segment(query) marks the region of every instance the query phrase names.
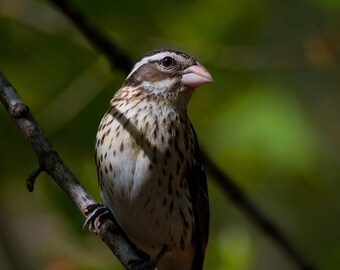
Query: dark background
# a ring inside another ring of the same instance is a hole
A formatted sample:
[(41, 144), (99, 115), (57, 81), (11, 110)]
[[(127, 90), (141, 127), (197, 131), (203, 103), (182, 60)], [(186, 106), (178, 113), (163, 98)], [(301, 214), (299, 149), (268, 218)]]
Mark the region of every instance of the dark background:
[[(189, 106), (189, 113), (202, 146), (208, 154), (286, 233), (304, 255), (321, 269), (340, 269), (340, 27), (340, 0), (294, 0), (182, 1), (110, 1), (72, 0), (74, 4), (135, 60), (152, 49), (162, 47), (175, 47), (185, 50), (199, 59), (213, 75), (215, 82), (196, 90)], [(106, 110), (110, 99), (123, 82), (125, 75), (116, 69), (111, 72), (107, 59), (95, 51), (69, 21), (48, 1), (35, 0), (0, 0), (0, 69), (12, 83), (39, 121), (55, 148), (92, 195), (99, 199), (93, 153), (95, 136), (100, 119)], [(119, 263), (101, 241), (90, 234), (81, 230), (83, 218), (76, 208), (50, 178), (45, 175), (39, 176), (34, 194), (25, 189), (25, 179), (37, 163), (36, 157), (3, 108), (0, 110), (0, 269), (7, 269), (90, 269), (122, 269)], [(288, 257), (274, 244), (259, 232), (255, 226), (229, 202), (213, 181), (209, 180), (211, 204), (211, 235), (207, 251), (206, 269), (237, 270), (297, 269)]]

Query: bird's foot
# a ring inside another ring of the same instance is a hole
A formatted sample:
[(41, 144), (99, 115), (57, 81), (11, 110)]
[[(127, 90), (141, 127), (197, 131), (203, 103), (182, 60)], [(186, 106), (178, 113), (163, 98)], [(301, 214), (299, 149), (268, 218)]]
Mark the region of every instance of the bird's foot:
[(171, 250), (168, 245), (164, 244), (162, 248), (158, 254), (152, 261), (152, 262), (156, 267), (158, 264), (160, 259), (163, 258), (163, 257), (167, 252)]
[(83, 226), (83, 230), (85, 230), (88, 225), (89, 227), (89, 231), (94, 234), (97, 235), (96, 228), (100, 228), (100, 227), (103, 222), (105, 218), (112, 217), (112, 214), (109, 209), (105, 205), (97, 203), (93, 204), (91, 204), (82, 210), (87, 217), (85, 221)]
[(137, 264), (133, 269), (139, 270), (152, 269), (158, 269), (155, 267), (157, 267), (160, 260), (167, 252), (171, 250), (165, 243), (162, 248), (158, 254), (154, 259), (150, 260), (147, 261), (140, 264)]

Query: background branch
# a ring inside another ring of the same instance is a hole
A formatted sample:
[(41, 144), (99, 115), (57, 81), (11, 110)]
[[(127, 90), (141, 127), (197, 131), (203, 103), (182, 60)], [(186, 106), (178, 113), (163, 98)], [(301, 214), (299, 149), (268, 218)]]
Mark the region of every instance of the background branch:
[(78, 29), (89, 41), (93, 46), (106, 56), (110, 63), (112, 68), (114, 67), (127, 73), (129, 72), (132, 66), (132, 62), (130, 58), (124, 51), (124, 50), (114, 43), (112, 42), (97, 28), (74, 6), (70, 2), (66, 0), (49, 0), (56, 6), (73, 22)]
[(311, 270), (315, 268), (301, 256), (296, 248), (288, 239), (279, 227), (262, 212), (250, 199), (245, 192), (232, 181), (227, 175), (223, 173), (221, 169), (217, 167), (209, 157), (202, 151), (202, 157), (206, 167), (209, 171), (213, 177), (213, 178), (222, 189), (223, 191), (230, 199), (260, 230), (278, 244), (284, 251), (288, 253), (298, 266), (302, 269), (307, 270)]
[[(201, 152), (205, 163), (206, 169), (212, 174), (213, 178), (226, 194), (243, 213), (266, 235), (279, 245), (291, 258), (300, 269), (308, 270), (315, 269), (299, 252), (295, 246), (285, 235), (278, 225), (261, 211), (240, 187), (239, 187), (226, 175), (218, 168), (205, 152)], [(92, 24), (88, 20), (80, 11), (67, 0), (49, 0), (55, 5), (67, 16), (69, 20), (73, 22), (78, 29), (88, 40), (94, 47), (106, 56), (112, 67), (119, 69), (127, 74), (132, 66), (132, 62), (129, 56), (123, 49), (119, 47), (97, 28)]]
[[(12, 119), (18, 127), (25, 138), (31, 145), (33, 150), (38, 158), (39, 164), (34, 170), (30, 177), (29, 182), (32, 184), (28, 186), (33, 188), (32, 183), (42, 170), (49, 174), (70, 198), (84, 215), (83, 211), (88, 205), (96, 203), (88, 193), (52, 147), (45, 135), (42, 129), (33, 116), (28, 107), (19, 96), (15, 90), (3, 74), (0, 71), (0, 99), (2, 103)], [(138, 250), (136, 248), (117, 225), (110, 220), (105, 220), (100, 228), (95, 228), (98, 234), (120, 261), (126, 269), (142, 270), (154, 269), (154, 264), (145, 253)]]

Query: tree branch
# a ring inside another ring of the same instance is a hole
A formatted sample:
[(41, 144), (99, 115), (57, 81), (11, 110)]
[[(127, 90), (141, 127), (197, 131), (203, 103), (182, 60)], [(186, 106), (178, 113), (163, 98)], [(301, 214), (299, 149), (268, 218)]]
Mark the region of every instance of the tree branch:
[[(15, 90), (0, 70), (0, 99), (2, 103), (12, 119), (18, 127), (25, 138), (31, 145), (33, 150), (37, 156), (39, 164), (34, 170), (30, 176), (28, 182), (28, 188), (34, 188), (32, 183), (42, 170), (51, 176), (76, 205), (80, 211), (84, 214), (84, 209), (89, 205), (96, 203), (88, 193), (52, 147), (45, 135), (42, 129), (33, 116), (28, 107), (19, 96)], [(130, 270), (150, 270), (155, 268), (155, 262), (151, 261), (147, 254), (138, 250), (116, 223), (109, 220), (105, 220), (100, 227), (95, 229), (101, 238), (108, 246), (117, 257), (125, 268)]]

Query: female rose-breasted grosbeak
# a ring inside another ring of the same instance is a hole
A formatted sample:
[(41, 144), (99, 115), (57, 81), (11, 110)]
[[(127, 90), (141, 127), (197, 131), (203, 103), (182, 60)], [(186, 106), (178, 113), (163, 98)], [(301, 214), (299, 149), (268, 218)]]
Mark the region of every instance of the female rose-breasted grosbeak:
[(97, 135), (96, 148), (96, 159), (101, 197), (103, 202), (113, 214), (121, 227), (136, 246), (154, 258), (165, 245), (170, 249), (159, 261), (158, 269), (197, 270), (202, 268), (208, 237), (209, 219), (209, 210), (206, 178), (200, 157), (200, 152), (195, 132), (187, 115), (187, 105), (193, 91), (197, 87), (214, 81), (208, 71), (193, 57), (179, 50), (163, 49), (148, 53), (136, 63), (123, 85), (111, 101), (109, 109), (101, 121)]

